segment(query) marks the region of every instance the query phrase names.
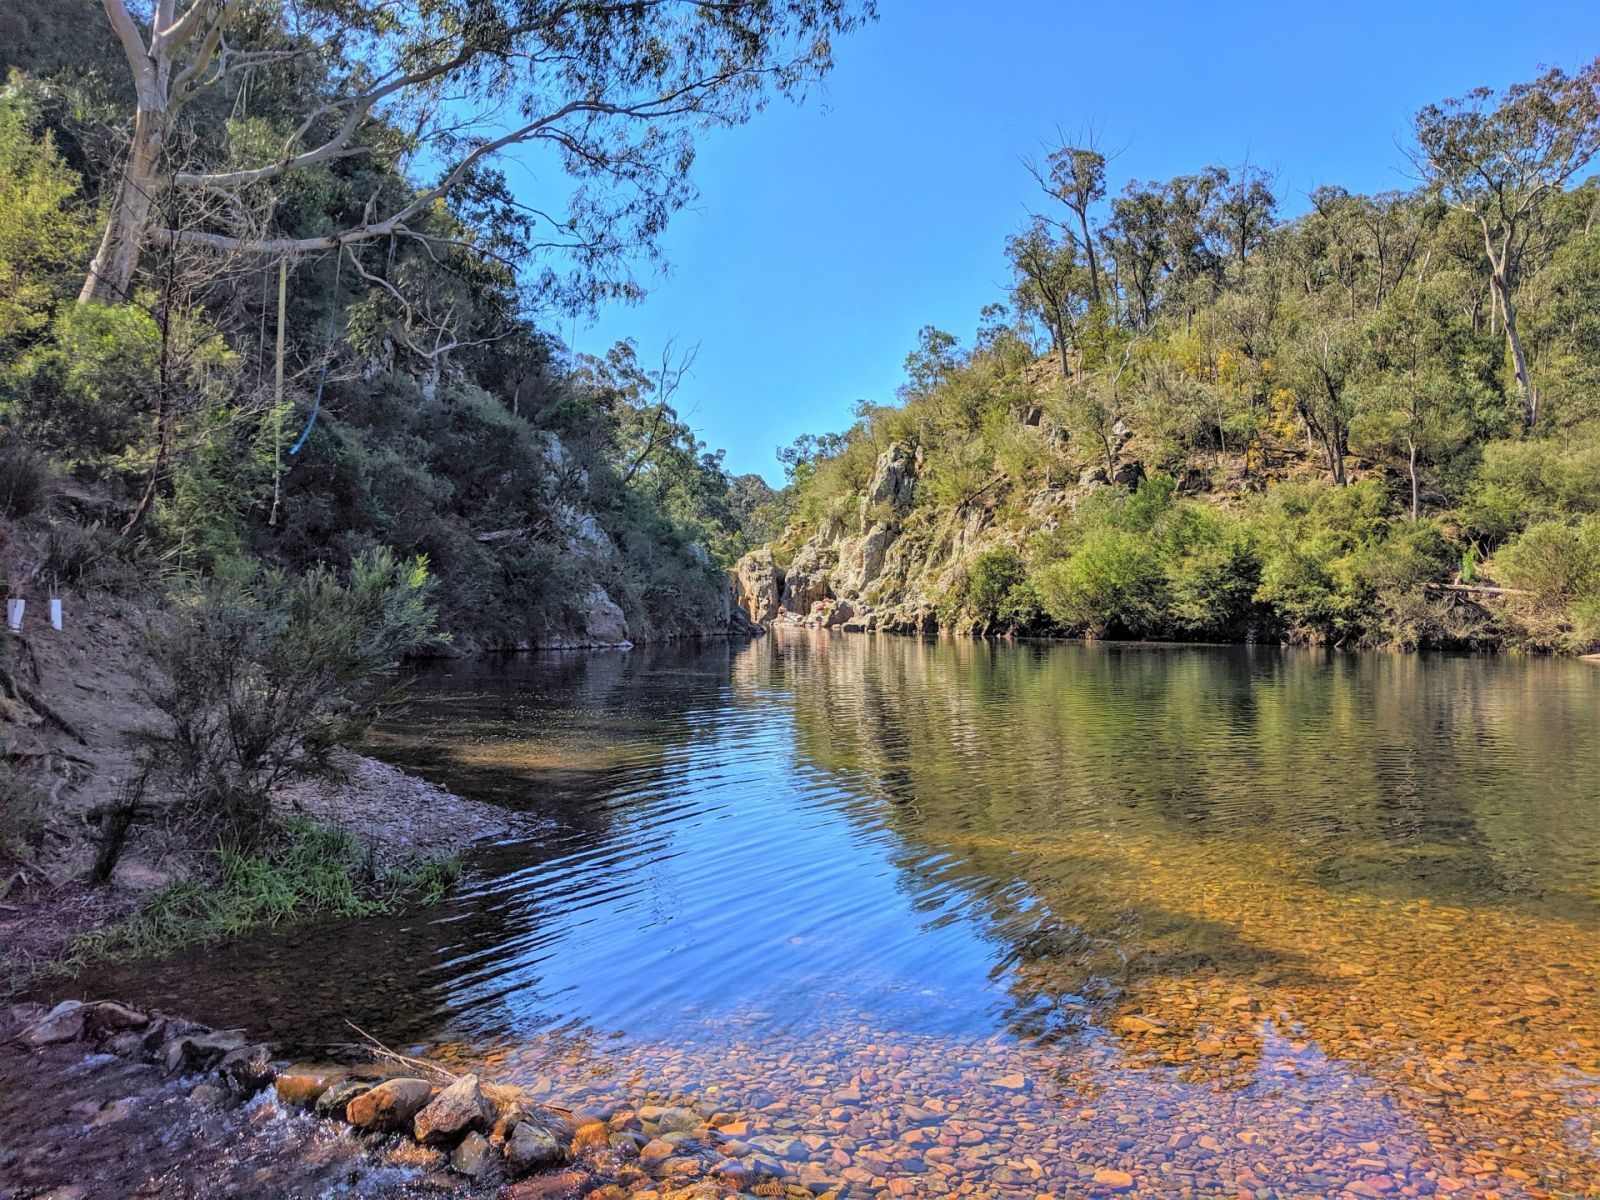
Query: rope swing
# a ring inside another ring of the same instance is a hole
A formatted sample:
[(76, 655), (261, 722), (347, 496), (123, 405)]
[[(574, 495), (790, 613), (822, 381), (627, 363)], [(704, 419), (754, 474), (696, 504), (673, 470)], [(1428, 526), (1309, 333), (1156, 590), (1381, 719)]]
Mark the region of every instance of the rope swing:
[(313, 406), (307, 423), (300, 436), (289, 450), (291, 456), (297, 455), (308, 440), (316, 421), (325, 387), (333, 347), (338, 298), (344, 248), (340, 247), (337, 254), (328, 325), (318, 384), (314, 397)]
[[(281, 503), (284, 466), (282, 435), (284, 400), (288, 258), (285, 254), (279, 261), (273, 416), (274, 436), (274, 467), (272, 503), (268, 521), (269, 526), (276, 526)], [(316, 422), (326, 385), (335, 336), (339, 289), (342, 272), (343, 247), (337, 257), (323, 354), (312, 408), (305, 427), (288, 450), (289, 457), (297, 456), (308, 441)]]

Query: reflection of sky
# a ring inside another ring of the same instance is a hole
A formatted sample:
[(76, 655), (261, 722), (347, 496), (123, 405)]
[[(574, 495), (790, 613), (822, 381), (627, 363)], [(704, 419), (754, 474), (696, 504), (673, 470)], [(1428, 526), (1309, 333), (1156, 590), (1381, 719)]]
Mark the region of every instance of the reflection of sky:
[(995, 952), (967, 923), (945, 920), (925, 895), (913, 902), (893, 861), (896, 841), (886, 830), (857, 825), (844, 814), (849, 804), (825, 777), (796, 768), (789, 713), (765, 705), (759, 710), (722, 710), (675, 749), (616, 776), (594, 802), (609, 809), (609, 831), (600, 840), (582, 840), (568, 853), (489, 881), (459, 902), (481, 918), (487, 910), (511, 934), (503, 943), (446, 960), (439, 969), (456, 977), (449, 1004), (462, 1010), (466, 1024), (519, 1034), (572, 1022), (644, 1036), (661, 1035), (712, 1012), (770, 1012), (772, 1027), (800, 1026), (827, 1013), (892, 1011), (897, 1028), (924, 1033), (985, 1032), (996, 997), (987, 977)]

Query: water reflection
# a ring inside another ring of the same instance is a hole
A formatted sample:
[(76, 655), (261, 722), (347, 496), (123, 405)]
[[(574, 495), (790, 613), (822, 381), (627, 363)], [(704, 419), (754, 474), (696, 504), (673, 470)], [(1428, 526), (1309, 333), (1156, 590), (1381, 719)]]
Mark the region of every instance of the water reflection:
[[(1268, 1145), (1297, 1189), (1417, 1187), (1421, 1191), (1593, 1187), (1600, 967), (1600, 672), (1567, 662), (1143, 647), (1017, 646), (791, 634), (749, 646), (455, 663), (424, 673), (416, 713), (377, 738), (379, 750), (455, 788), (548, 818), (545, 835), (484, 850), (469, 888), (435, 911), (398, 920), (297, 930), (94, 982), (104, 991), (158, 998), (214, 1021), (312, 1041), (348, 1038), (347, 1018), (391, 1041), (437, 1046), (563, 1087), (578, 1056), (593, 1087), (629, 1086), (773, 1113), (825, 1140), (813, 1166), (867, 1189), (896, 1169), (942, 1184), (1040, 1190), (1122, 1170), (1158, 1189), (1255, 1188)], [(904, 1109), (941, 1113), (939, 1136), (900, 1141), (925, 1122)], [(991, 1114), (987, 1129), (951, 1125), (959, 1112)]]

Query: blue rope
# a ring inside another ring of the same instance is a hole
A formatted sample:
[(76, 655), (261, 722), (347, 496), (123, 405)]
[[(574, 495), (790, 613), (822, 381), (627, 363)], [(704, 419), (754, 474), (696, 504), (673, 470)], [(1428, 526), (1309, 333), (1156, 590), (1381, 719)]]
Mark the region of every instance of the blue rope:
[(338, 300), (338, 290), (344, 249), (340, 247), (336, 261), (336, 266), (325, 351), (312, 410), (305, 429), (288, 451), (291, 456), (297, 455), (308, 440), (316, 422), (327, 378), (333, 343)]

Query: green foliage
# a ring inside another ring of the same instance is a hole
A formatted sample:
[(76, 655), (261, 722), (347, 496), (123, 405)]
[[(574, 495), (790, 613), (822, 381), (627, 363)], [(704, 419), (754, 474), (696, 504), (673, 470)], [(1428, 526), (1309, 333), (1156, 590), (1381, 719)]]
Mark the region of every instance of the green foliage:
[(1046, 565), (1033, 577), (1033, 586), (1046, 613), (1064, 629), (1095, 635), (1128, 634), (1136, 636), (1152, 631), (1165, 604), (1165, 573), (1159, 555), (1146, 539), (1135, 533), (1112, 527), (1100, 527), (1086, 533), (1067, 558)]
[(945, 624), (955, 624), (963, 615), (983, 630), (1008, 630), (1025, 629), (1037, 625), (1041, 615), (1038, 600), (1029, 581), (1024, 559), (1011, 547), (997, 547), (977, 555), (968, 565), (963, 583), (939, 614)]
[(1476, 532), (1489, 539), (1501, 539), (1535, 521), (1600, 511), (1600, 426), (1587, 426), (1565, 439), (1541, 438), (1495, 441), (1484, 446), (1471, 493), (1463, 507), (1463, 517)]
[(198, 585), (179, 599), (171, 618), (153, 625), (148, 637), (155, 670), (146, 685), (146, 699), (166, 721), (141, 735), (141, 768), (172, 790), (178, 820), (219, 837), (229, 846), (248, 848), (266, 828), (273, 792), (286, 781), (329, 771), (332, 751), (358, 735), (400, 697), (392, 676), (398, 657), (434, 637), (434, 615), (428, 599), (431, 585), (423, 560), (404, 562), (381, 550), (358, 557), (346, 580), (321, 567), (297, 578), (269, 571), (243, 584), (216, 580)]
[(46, 461), (17, 437), (0, 435), (0, 514), (15, 520), (22, 520), (44, 510), (48, 505), (55, 490), (55, 479)]
[(41, 120), (15, 79), (6, 96), (0, 96), (0, 354), (11, 352), (48, 323), (52, 309), (76, 287), (74, 275), (86, 258), (90, 235), (86, 211), (77, 203), (81, 180), (58, 153), (52, 132), (35, 133)]
[(214, 943), (238, 936), (251, 928), (316, 917), (368, 917), (394, 912), (408, 904), (437, 904), (460, 874), (460, 862), (452, 858), (418, 859), (391, 871), (380, 871), (349, 834), (294, 819), (252, 854), (221, 848), (215, 880), (171, 884), (153, 896), (137, 914), (120, 923), (79, 937), (73, 942), (67, 971), (100, 961), (117, 961), (165, 954), (186, 945)]

